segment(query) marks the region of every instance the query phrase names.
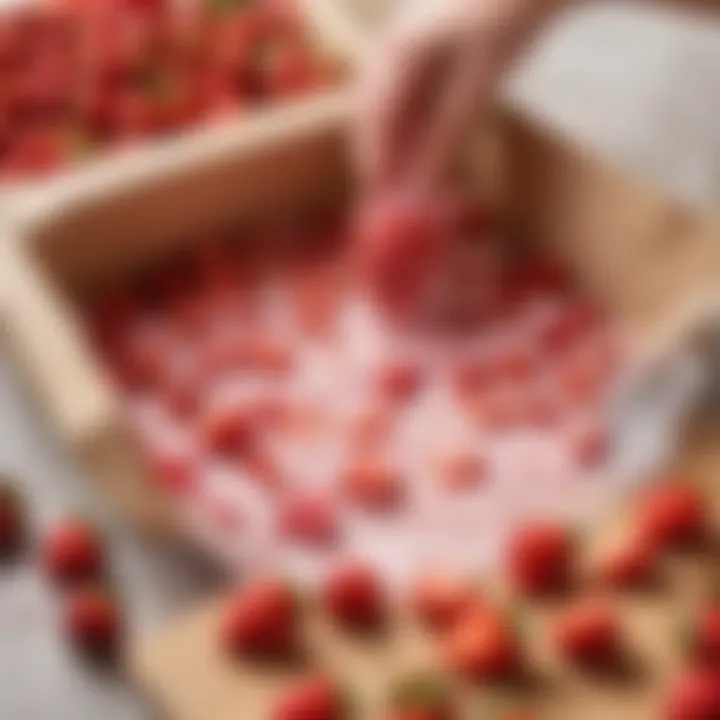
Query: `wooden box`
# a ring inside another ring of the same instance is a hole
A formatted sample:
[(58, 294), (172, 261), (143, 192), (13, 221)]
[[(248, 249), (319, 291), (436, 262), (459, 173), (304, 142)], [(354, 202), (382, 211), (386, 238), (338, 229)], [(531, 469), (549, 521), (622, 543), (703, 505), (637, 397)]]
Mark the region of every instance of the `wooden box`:
[[(145, 166), (172, 162), (176, 156), (185, 154), (189, 148), (213, 143), (216, 136), (233, 136), (248, 118), (262, 117), (267, 110), (267, 106), (260, 106), (235, 118), (204, 120), (162, 138), (141, 137), (131, 146), (123, 148), (101, 148), (89, 157), (34, 177), (17, 177), (0, 183), (0, 210), (12, 215), (15, 205), (23, 203), (26, 196), (34, 193), (54, 195), (63, 192), (63, 185), (93, 185), (97, 178), (119, 174), (142, 173)], [(318, 56), (337, 66), (341, 72), (336, 89), (320, 90), (319, 94), (333, 93), (348, 82), (349, 58), (353, 57), (351, 51), (356, 40), (344, 17), (331, 11), (332, 5), (325, 0), (302, 0), (299, 4), (306, 29)], [(1, 12), (13, 12), (25, 7), (42, 6), (38, 0), (12, 0), (0, 5)], [(305, 103), (307, 96), (279, 102), (270, 106), (270, 112)]]

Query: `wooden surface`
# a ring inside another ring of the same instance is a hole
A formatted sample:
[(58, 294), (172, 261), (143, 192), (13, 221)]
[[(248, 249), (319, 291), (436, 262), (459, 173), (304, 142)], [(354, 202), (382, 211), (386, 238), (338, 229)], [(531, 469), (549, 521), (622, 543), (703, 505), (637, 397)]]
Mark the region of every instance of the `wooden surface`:
[[(658, 720), (665, 687), (682, 663), (681, 622), (708, 592), (713, 578), (720, 574), (720, 557), (717, 547), (705, 552), (668, 557), (662, 568), (662, 582), (656, 591), (618, 596), (629, 655), (627, 673), (614, 678), (598, 678), (572, 669), (555, 657), (546, 639), (549, 623), (563, 604), (516, 605), (537, 672), (537, 683), (525, 695), (542, 720), (604, 720), (610, 716), (632, 720)], [(232, 720), (238, 716), (263, 719), (279, 689), (292, 677), (292, 671), (271, 671), (227, 659), (217, 649), (220, 601), (215, 598), (136, 644), (130, 659), (132, 674), (171, 720)], [(432, 642), (403, 614), (388, 634), (373, 641), (354, 640), (323, 621), (309, 599), (305, 599), (308, 607), (307, 639), (312, 660), (345, 683), (361, 704), (360, 718), (379, 719), (387, 684), (404, 672), (435, 666)], [(676, 470), (707, 493), (716, 531), (720, 526), (720, 427), (713, 423), (689, 437), (685, 456), (678, 459)], [(590, 567), (598, 552), (615, 540), (628, 523), (621, 510), (588, 537), (585, 567)], [(488, 689), (458, 688), (467, 720), (472, 720), (494, 696)], [(504, 598), (502, 589), (493, 588), (487, 592)]]

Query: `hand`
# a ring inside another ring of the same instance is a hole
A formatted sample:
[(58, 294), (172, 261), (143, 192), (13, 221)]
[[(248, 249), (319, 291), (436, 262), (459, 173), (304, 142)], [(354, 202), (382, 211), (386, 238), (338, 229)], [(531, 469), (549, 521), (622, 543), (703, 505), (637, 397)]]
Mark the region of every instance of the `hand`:
[(390, 185), (432, 185), (446, 173), (457, 144), (473, 117), (492, 94), (519, 51), (523, 49), (546, 19), (569, 0), (410, 0), (368, 57), (360, 78), (357, 99), (359, 105), (357, 117), (356, 149), (361, 175), (373, 189)]

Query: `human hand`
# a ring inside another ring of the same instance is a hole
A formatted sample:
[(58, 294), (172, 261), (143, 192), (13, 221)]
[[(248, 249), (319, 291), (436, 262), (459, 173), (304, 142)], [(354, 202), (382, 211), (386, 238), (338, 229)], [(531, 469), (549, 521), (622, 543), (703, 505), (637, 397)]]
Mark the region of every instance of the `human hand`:
[(514, 59), (548, 17), (569, 0), (411, 0), (401, 11), (367, 59), (360, 76), (356, 136), (356, 149), (359, 168), (364, 180), (374, 189), (391, 186), (425, 186), (434, 184), (447, 171), (458, 141), (480, 107), (488, 100)]

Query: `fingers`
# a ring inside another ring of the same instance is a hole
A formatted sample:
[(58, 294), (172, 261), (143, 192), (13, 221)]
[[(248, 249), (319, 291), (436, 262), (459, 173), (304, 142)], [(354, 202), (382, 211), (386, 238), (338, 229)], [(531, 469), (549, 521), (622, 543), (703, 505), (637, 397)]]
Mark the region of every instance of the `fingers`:
[(415, 98), (422, 87), (426, 63), (424, 42), (407, 32), (394, 32), (383, 40), (368, 59), (360, 77), (360, 83), (356, 93), (357, 109), (356, 145), (357, 161), (363, 180), (372, 186), (381, 186), (390, 182), (392, 178), (401, 172), (402, 158), (408, 151), (410, 126), (417, 122), (418, 118), (413, 116), (412, 109), (416, 105), (416, 111), (423, 112)]
[(477, 38), (458, 40), (455, 54), (444, 85), (434, 103), (422, 136), (418, 139), (417, 150), (410, 172), (422, 186), (431, 187), (439, 183), (447, 174), (458, 148), (481, 105), (481, 101), (487, 97), (493, 72), (487, 44), (477, 42)]
[(372, 187), (415, 184), (432, 185), (444, 177), (471, 121), (492, 93), (517, 52), (528, 42), (550, 10), (565, 0), (514, 0), (498, 3), (480, 0), (431, 0), (424, 4), (418, 0), (412, 13), (403, 17), (373, 52), (361, 74), (356, 100), (358, 104), (355, 150), (362, 179)]

